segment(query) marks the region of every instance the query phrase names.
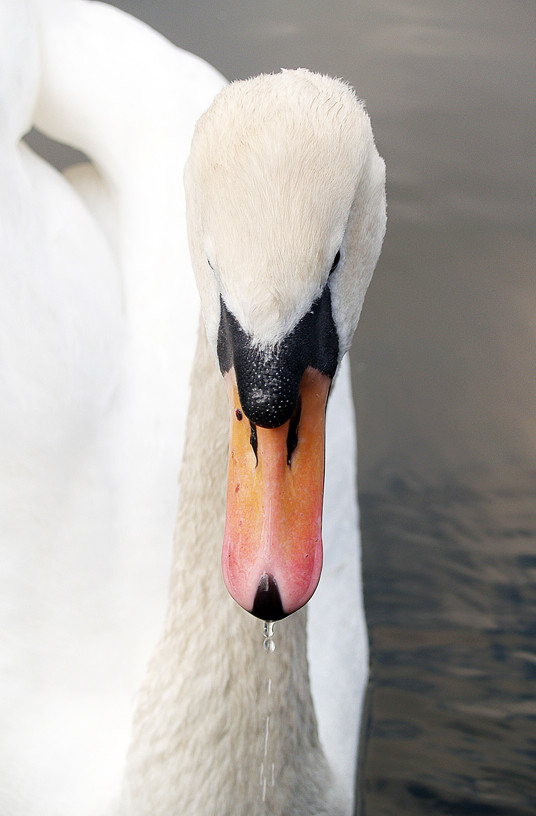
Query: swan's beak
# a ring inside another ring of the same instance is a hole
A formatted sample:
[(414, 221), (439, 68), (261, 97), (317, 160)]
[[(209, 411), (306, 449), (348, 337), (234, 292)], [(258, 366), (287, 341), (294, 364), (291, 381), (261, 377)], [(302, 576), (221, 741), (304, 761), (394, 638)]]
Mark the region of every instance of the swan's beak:
[(284, 425), (276, 428), (263, 428), (250, 422), (241, 407), (233, 368), (225, 374), (230, 404), (230, 430), (226, 522), (222, 555), (223, 575), (228, 591), (238, 604), (261, 619), (278, 620), (299, 609), (310, 599), (318, 583), (322, 565), (322, 539), (321, 534), (324, 470), (325, 411), (331, 380), (310, 366), (301, 379), (299, 400), (293, 415)]

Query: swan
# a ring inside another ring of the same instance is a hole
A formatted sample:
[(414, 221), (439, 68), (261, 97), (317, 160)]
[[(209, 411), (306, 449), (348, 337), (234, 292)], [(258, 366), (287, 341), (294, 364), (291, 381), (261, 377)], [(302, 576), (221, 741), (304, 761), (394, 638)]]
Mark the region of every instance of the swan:
[[(299, 69), (230, 85), (211, 67), (105, 3), (76, 0), (6, 0), (0, 9), (1, 269), (0, 443), (2, 588), (0, 603), (0, 811), (15, 816), (126, 814), (345, 814), (351, 811), (359, 710), (366, 676), (367, 650), (359, 581), (349, 373), (345, 358), (385, 230), (384, 172), (363, 107), (345, 84)], [(310, 377), (322, 404), (330, 388), (327, 429), (323, 576), (307, 611), (300, 607), (314, 589), (319, 573), (318, 494), (310, 507), (313, 543), (302, 558), (317, 565), (301, 573), (257, 551), (249, 561), (235, 547), (236, 506), (227, 500), (228, 447), (253, 460), (252, 427), (257, 427), (257, 457), (262, 460), (272, 426), (283, 420), (286, 456), (295, 461), (305, 442), (306, 418), (296, 419), (296, 385)], [(277, 394), (281, 409), (244, 385), (247, 362), (279, 361), (289, 336), (317, 351)], [(92, 163), (59, 174), (20, 140), (32, 125), (86, 153)], [(260, 616), (289, 617), (277, 625), (275, 655), (262, 650), (261, 624), (250, 613), (257, 597)], [(275, 783), (262, 786), (268, 741)], [(328, 363), (319, 363), (318, 331), (330, 350)], [(219, 566), (223, 542), (225, 580), (234, 598), (226, 591)], [(187, 210), (182, 197), (181, 177), (188, 156), (185, 175)], [(276, 412), (268, 422), (253, 415), (262, 410)], [(297, 430), (289, 452), (289, 421)], [(238, 362), (246, 338), (246, 361)]]

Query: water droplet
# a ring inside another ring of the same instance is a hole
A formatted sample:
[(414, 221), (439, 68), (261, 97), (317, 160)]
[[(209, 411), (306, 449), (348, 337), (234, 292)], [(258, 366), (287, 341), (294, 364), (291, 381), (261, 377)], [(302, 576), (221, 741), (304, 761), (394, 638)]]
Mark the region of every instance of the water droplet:
[(265, 638), (264, 643), (264, 647), (265, 651), (269, 653), (273, 653), (275, 650), (275, 644), (274, 640), (271, 636), (270, 638)]
[(265, 638), (269, 638), (273, 636), (274, 622), (272, 621), (264, 621), (264, 636)]
[(266, 652), (271, 653), (275, 651), (275, 642), (273, 638), (274, 632), (274, 621), (264, 621), (263, 631), (264, 635), (264, 641), (263, 645)]
[(264, 751), (264, 755), (266, 758), (268, 750), (269, 726), (270, 720), (270, 715), (268, 714), (266, 718), (265, 725), (265, 730)]

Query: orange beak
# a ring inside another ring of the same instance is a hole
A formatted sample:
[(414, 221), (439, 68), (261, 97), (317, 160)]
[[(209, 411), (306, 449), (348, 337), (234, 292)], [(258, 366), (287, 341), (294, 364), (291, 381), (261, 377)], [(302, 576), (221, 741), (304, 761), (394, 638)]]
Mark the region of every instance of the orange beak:
[(263, 428), (250, 423), (240, 404), (234, 368), (225, 374), (230, 404), (230, 434), (226, 521), (222, 555), (224, 581), (232, 597), (245, 609), (263, 619), (277, 620), (297, 610), (310, 599), (318, 583), (322, 565), (322, 513), (324, 470), (325, 412), (331, 379), (309, 366), (303, 375), (297, 407), (289, 421), (277, 428)]

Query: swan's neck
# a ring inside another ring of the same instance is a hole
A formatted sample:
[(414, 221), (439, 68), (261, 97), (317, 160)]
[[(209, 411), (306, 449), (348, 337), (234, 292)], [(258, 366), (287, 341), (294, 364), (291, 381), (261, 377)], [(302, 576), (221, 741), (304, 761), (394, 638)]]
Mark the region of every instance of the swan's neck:
[[(220, 556), (224, 520), (228, 426), (227, 399), (219, 372), (201, 329), (195, 354), (185, 450), (180, 478), (180, 503), (174, 549), (169, 604), (165, 631), (152, 660), (139, 698), (124, 787), (124, 810), (130, 814), (165, 816), (178, 813), (229, 816), (264, 814), (334, 814), (339, 812), (327, 793), (331, 788), (330, 775), (318, 743), (314, 712), (310, 694), (306, 653), (306, 617), (302, 612), (276, 625), (276, 651), (269, 655), (263, 648), (262, 623), (241, 610), (228, 596), (221, 577)], [(267, 742), (266, 714), (270, 714)], [(271, 694), (266, 690), (270, 676)]]

